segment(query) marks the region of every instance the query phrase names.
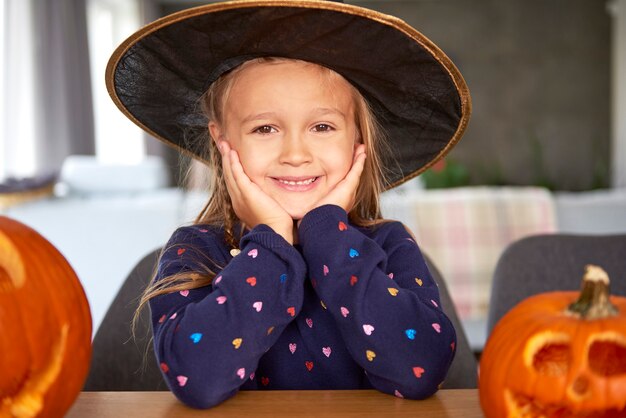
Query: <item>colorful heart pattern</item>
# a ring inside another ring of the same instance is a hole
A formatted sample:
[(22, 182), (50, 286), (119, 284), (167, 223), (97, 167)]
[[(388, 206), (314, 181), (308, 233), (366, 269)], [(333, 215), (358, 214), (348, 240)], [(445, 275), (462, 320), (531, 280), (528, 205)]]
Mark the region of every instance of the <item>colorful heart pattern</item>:
[[(378, 288), (378, 282), (370, 287), (370, 277), (364, 277), (364, 281), (358, 287), (354, 287), (359, 283), (359, 279), (355, 274), (349, 275), (348, 288), (344, 277), (343, 281), (339, 280), (336, 284), (345, 286), (349, 289), (354, 288), (353, 293), (361, 289), (369, 290)], [(378, 338), (386, 334), (380, 331), (375, 334), (376, 329), (372, 323), (362, 323), (361, 327), (365, 336), (369, 337), (380, 334)], [(333, 354), (333, 349), (329, 346), (318, 346), (322, 354), (328, 359), (334, 358), (330, 361), (336, 361), (345, 353), (337, 354)], [(287, 344), (287, 348), (293, 357), (293, 359), (300, 358), (300, 354), (306, 355), (308, 347), (301, 349), (299, 355), (295, 356), (296, 351), (299, 349), (298, 345), (295, 341)], [(408, 367), (415, 378), (420, 379), (426, 372), (424, 365)], [(264, 254), (257, 248), (252, 248), (245, 253), (251, 259), (259, 258), (265, 262)], [(192, 344), (200, 344), (203, 340), (203, 332), (192, 332), (188, 337)], [(253, 310), (258, 313), (262, 312), (264, 308), (264, 302), (261, 300), (256, 300), (252, 299), (249, 303)], [(255, 372), (247, 375), (244, 367), (236, 369), (236, 375), (242, 380), (249, 377), (251, 381), (255, 379)], [(411, 341), (417, 340), (417, 328), (408, 328), (404, 330), (405, 338)], [(243, 345), (244, 339), (240, 337), (232, 339), (231, 344), (234, 350), (240, 350)], [(365, 349), (365, 359), (369, 362), (373, 362), (377, 357), (376, 352), (370, 349)], [(348, 258), (353, 259), (361, 257), (361, 253), (356, 248), (348, 247)], [(183, 387), (187, 385), (189, 378), (184, 375), (179, 375), (175, 377), (178, 386)], [(256, 276), (250, 276), (245, 279), (246, 284), (253, 288), (259, 283)], [(258, 376), (258, 381), (261, 385), (266, 387), (270, 385), (270, 376)], [(314, 361), (322, 361), (313, 359), (304, 361), (305, 368), (309, 372), (313, 372), (314, 368)], [(351, 314), (349, 309), (345, 306), (339, 306), (339, 312), (343, 318), (348, 318)], [(321, 271), (324, 277), (330, 276), (331, 272), (328, 264), (321, 264)], [(396, 287), (386, 287), (387, 292), (393, 297), (398, 296), (400, 289)], [(349, 226), (344, 221), (339, 221), (337, 227), (339, 231), (344, 232), (349, 230)], [(226, 303), (228, 299), (225, 295), (220, 295), (215, 298), (217, 304), (222, 305)], [(297, 313), (295, 306), (290, 306), (285, 310), (289, 316), (295, 317)], [(287, 273), (283, 273), (277, 276), (281, 284), (288, 283), (288, 277)], [(437, 334), (442, 333), (442, 328), (439, 323), (435, 322), (430, 325)], [(312, 317), (305, 317), (304, 321), (309, 329), (313, 329), (314, 322)], [(162, 372), (166, 374), (170, 372), (169, 366), (162, 361), (159, 365)], [(180, 296), (187, 298), (191, 295), (191, 289), (185, 289), (179, 291)], [(367, 311), (363, 312), (360, 311), (355, 313), (354, 318), (368, 318)], [(418, 277), (414, 277), (415, 283), (420, 287), (424, 285), (424, 280)], [(218, 285), (224, 278), (220, 275), (213, 280), (213, 285)], [(186, 252), (186, 248), (177, 248), (176, 252), (179, 257)], [(390, 280), (394, 280), (395, 276), (394, 272), (388, 272), (384, 273)], [(309, 276), (310, 283), (315, 289), (317, 286), (317, 280)], [(437, 300), (430, 298), (430, 302), (434, 307), (439, 308), (439, 304)], [(324, 311), (328, 309), (324, 301), (325, 300), (319, 299), (320, 304)], [(167, 319), (167, 315), (162, 315), (157, 322), (164, 323)], [(237, 249), (233, 249), (230, 254), (234, 257), (241, 252)], [(394, 395), (400, 398), (404, 397), (398, 390), (394, 390)], [(275, 326), (270, 326), (267, 330), (268, 337), (273, 331)], [(389, 353), (381, 351), (381, 359), (385, 358)], [(178, 323), (173, 331), (175, 332), (184, 324)], [(369, 341), (373, 344), (377, 343), (376, 337), (372, 337)], [(322, 329), (324, 322), (320, 319), (321, 322), (315, 327)], [(177, 315), (175, 312), (170, 315), (169, 319), (175, 319)], [(451, 350), (455, 350), (455, 344), (453, 341), (450, 345)], [(352, 318), (344, 323), (353, 326), (350, 321), (354, 320)], [(376, 363), (380, 366), (386, 364), (380, 360)], [(387, 282), (387, 285), (396, 286), (395, 282)], [(337, 305), (331, 305), (331, 311), (335, 310)], [(345, 271), (344, 266), (338, 263), (342, 271)], [(374, 348), (379, 349), (379, 345), (370, 345)], [(319, 275), (319, 270), (310, 269), (309, 271), (317, 271)], [(380, 322), (379, 326), (383, 326), (385, 322)], [(320, 284), (327, 283), (321, 279)], [(256, 318), (263, 318), (266, 316), (262, 315)], [(249, 348), (247, 345), (242, 352)], [(350, 299), (346, 299), (348, 302), (353, 301)], [(348, 232), (346, 237), (351, 236)], [(264, 286), (266, 282), (261, 282)], [(305, 332), (302, 328), (300, 332)], [(206, 339), (203, 344), (207, 344)], [(335, 298), (332, 302), (336, 303)], [(254, 292), (252, 289), (248, 292)], [(270, 285), (271, 281), (267, 284)]]

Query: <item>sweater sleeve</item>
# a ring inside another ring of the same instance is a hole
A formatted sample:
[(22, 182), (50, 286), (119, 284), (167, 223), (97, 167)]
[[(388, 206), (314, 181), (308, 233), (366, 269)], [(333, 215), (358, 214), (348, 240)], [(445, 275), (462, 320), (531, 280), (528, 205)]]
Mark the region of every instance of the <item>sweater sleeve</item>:
[[(280, 334), (299, 312), (302, 304), (305, 264), (297, 250), (266, 225), (258, 225), (241, 239), (241, 253), (232, 259), (223, 243), (221, 233), (197, 227), (181, 228), (174, 233), (161, 257), (155, 281), (180, 272), (201, 271), (208, 258), (217, 273), (211, 285), (190, 290), (176, 291), (150, 299), (154, 336), (155, 352), (163, 374), (170, 389), (185, 404), (198, 408), (211, 407), (234, 395), (243, 384), (254, 379), (254, 373), (260, 358), (275, 342)], [(215, 265), (225, 265), (221, 272)]]
[(299, 236), (304, 255), (315, 290), (333, 316), (352, 357), (365, 370), (372, 385), (380, 391), (402, 397), (421, 399), (433, 394), (444, 379), (455, 353), (456, 335), (452, 324), (441, 309), (437, 286), (432, 279), (417, 244), (400, 222), (388, 222), (377, 226), (372, 239), (348, 223), (346, 212), (338, 206), (328, 205), (313, 210), (303, 218), (299, 230)]

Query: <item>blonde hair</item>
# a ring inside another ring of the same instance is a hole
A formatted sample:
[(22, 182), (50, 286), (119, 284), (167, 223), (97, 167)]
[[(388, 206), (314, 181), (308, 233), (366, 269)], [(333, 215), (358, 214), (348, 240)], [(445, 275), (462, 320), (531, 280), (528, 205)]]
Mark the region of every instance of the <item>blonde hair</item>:
[[(337, 78), (345, 81), (350, 87), (355, 107), (355, 121), (360, 141), (365, 144), (367, 158), (356, 193), (355, 203), (348, 215), (351, 223), (360, 226), (373, 226), (383, 221), (380, 209), (379, 197), (386, 185), (382, 161), (382, 154), (388, 152), (386, 141), (369, 105), (359, 91), (339, 74), (325, 67), (319, 66), (324, 77), (330, 80)], [(221, 157), (215, 141), (207, 137), (204, 144), (205, 149), (203, 153), (207, 158), (211, 172), (209, 189), (210, 197), (207, 203), (195, 219), (194, 223), (224, 227), (224, 241), (232, 248), (238, 248), (239, 240), (245, 229), (235, 214), (224, 180)], [(294, 61), (312, 65), (318, 65), (303, 61), (281, 58), (266, 57), (249, 60), (222, 76), (212, 84), (201, 98), (202, 109), (209, 121), (214, 121), (220, 124), (224, 119), (224, 111), (232, 87), (239, 73), (243, 70), (255, 64)], [(217, 273), (207, 266), (216, 264), (200, 251), (196, 251), (203, 267), (203, 271), (177, 273), (148, 286), (141, 298), (135, 317), (144, 305), (152, 298), (160, 295), (177, 291), (191, 289), (209, 285)], [(237, 224), (239, 228), (235, 231)]]

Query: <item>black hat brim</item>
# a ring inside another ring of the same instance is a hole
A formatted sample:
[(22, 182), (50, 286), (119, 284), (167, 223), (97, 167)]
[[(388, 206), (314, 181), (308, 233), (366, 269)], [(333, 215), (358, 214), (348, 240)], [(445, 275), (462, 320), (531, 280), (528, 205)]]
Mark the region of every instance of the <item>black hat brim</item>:
[(197, 158), (203, 158), (191, 139), (207, 131), (207, 121), (198, 109), (198, 100), (224, 66), (253, 57), (272, 56), (298, 59), (317, 63), (336, 71), (357, 87), (371, 105), (389, 141), (392, 157), (383, 163), (388, 170), (390, 188), (418, 175), (445, 155), (461, 137), (468, 123), (471, 107), (469, 91), (459, 71), (443, 52), (427, 38), (400, 19), (364, 8), (328, 1), (258, 0), (216, 3), (190, 9), (162, 18), (143, 28), (129, 38), (113, 53), (106, 71), (107, 88), (116, 105), (134, 122), (153, 136)]

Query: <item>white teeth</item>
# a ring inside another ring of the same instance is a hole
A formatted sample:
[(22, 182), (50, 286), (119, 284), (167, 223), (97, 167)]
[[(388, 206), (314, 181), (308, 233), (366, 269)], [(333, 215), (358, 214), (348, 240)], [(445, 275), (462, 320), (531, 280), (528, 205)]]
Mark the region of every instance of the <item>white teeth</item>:
[(290, 181), (279, 179), (278, 180), (279, 182), (284, 184), (293, 186), (298, 185), (308, 185), (315, 181), (316, 177), (301, 181)]

